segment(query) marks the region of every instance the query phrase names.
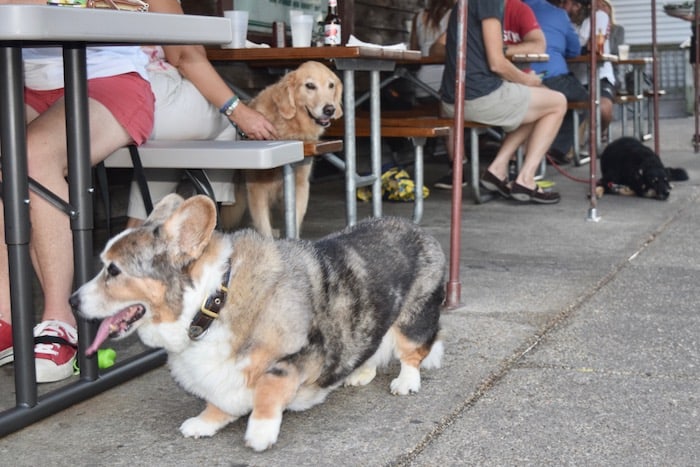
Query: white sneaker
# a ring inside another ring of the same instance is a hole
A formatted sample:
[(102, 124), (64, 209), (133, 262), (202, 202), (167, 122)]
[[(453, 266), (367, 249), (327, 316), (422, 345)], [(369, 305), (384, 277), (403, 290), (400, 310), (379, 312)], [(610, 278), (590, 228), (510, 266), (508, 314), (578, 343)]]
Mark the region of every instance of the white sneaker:
[(42, 383), (59, 381), (72, 376), (74, 371), (73, 366), (77, 352), (77, 330), (70, 325), (56, 320), (49, 320), (40, 323), (34, 327), (36, 372), (37, 382)]

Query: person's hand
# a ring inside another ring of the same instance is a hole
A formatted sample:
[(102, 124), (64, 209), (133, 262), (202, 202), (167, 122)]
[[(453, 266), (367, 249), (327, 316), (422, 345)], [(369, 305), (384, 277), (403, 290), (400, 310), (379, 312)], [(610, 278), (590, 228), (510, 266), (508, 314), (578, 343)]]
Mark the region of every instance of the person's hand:
[(542, 84), (542, 76), (538, 74), (535, 71), (531, 70), (529, 72), (525, 73), (526, 77), (526, 81), (525, 84), (529, 86), (541, 86)]
[(277, 139), (277, 133), (275, 127), (260, 113), (241, 102), (236, 108), (231, 116), (232, 119), (236, 125), (245, 135), (248, 139), (265, 140), (272, 140)]

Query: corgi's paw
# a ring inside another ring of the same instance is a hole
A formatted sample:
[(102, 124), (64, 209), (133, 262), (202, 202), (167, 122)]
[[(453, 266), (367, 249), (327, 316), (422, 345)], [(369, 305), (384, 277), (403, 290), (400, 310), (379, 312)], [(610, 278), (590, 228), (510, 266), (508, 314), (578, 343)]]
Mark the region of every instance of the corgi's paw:
[(217, 433), (222, 425), (218, 423), (214, 423), (210, 421), (204, 420), (200, 417), (192, 417), (183, 422), (180, 427), (180, 431), (184, 436), (193, 438), (210, 437)]
[(346, 386), (363, 386), (368, 384), (375, 378), (377, 370), (375, 366), (361, 366), (355, 370), (349, 375), (346, 378), (344, 384)]
[(266, 450), (276, 443), (279, 434), (282, 418), (262, 419), (253, 418), (251, 417), (248, 422), (245, 435), (245, 442), (247, 446), (258, 452)]
[(395, 395), (406, 395), (410, 393), (417, 393), (420, 389), (421, 385), (419, 369), (409, 365), (402, 364), (399, 376), (392, 381), (390, 385), (391, 393)]

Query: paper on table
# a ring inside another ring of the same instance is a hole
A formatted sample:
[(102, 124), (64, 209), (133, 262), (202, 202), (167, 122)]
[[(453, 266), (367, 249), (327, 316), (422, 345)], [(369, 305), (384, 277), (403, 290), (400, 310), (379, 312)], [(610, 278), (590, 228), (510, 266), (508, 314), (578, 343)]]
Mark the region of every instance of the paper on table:
[(391, 45), (382, 45), (364, 42), (358, 39), (354, 35), (350, 35), (348, 40), (346, 46), (358, 46), (380, 48), (384, 49), (397, 50), (407, 50), (407, 45), (404, 43), (399, 43)]

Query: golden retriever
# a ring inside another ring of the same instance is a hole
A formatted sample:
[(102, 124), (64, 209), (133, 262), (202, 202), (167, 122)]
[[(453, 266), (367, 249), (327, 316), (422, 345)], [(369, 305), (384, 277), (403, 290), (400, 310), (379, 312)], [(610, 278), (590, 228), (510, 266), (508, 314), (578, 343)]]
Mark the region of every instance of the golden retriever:
[[(309, 60), (285, 75), (278, 81), (262, 90), (248, 105), (260, 112), (275, 126), (280, 140), (317, 141), (333, 120), (342, 117), (342, 83), (333, 71), (321, 63)], [(237, 188), (236, 199), (237, 212), (232, 216), (233, 222), (237, 222), (243, 214), (246, 203), (241, 200), (247, 197), (247, 205), (255, 228), (264, 235), (272, 237), (271, 209), (283, 196), (282, 169), (244, 171), (246, 193)], [(296, 224), (298, 233), (307, 208), (309, 195), (309, 178), (311, 171), (311, 159), (295, 166), (296, 208)]]

